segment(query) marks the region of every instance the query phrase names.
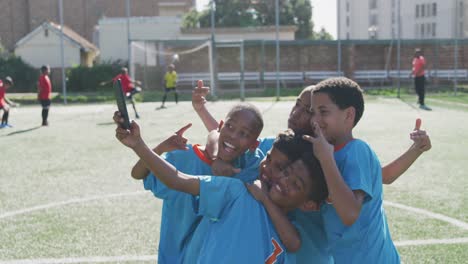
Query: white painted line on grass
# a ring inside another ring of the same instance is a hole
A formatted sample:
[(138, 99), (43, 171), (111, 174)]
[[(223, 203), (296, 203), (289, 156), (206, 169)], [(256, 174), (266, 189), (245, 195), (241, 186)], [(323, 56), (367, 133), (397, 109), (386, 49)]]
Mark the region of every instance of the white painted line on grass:
[(95, 263), (106, 262), (117, 263), (133, 261), (150, 261), (154, 263), (157, 259), (157, 255), (145, 255), (141, 256), (101, 256), (91, 257), (69, 258), (63, 258), (33, 259), (10, 260), (4, 261), (0, 261), (0, 264), (56, 264), (61, 263), (59, 264), (76, 263)]
[(404, 246), (417, 246), (426, 245), (447, 244), (457, 244), (468, 243), (468, 237), (464, 238), (460, 238), (444, 239), (434, 239), (420, 240), (416, 240), (398, 241), (394, 242), (395, 246), (403, 247)]
[(66, 201), (59, 202), (36, 206), (35, 207), (27, 208), (15, 211), (5, 213), (0, 215), (0, 219), (2, 219), (19, 215), (30, 213), (36, 211), (52, 208), (75, 203), (80, 203), (103, 199), (120, 197), (127, 196), (128, 196), (140, 195), (148, 192), (144, 191), (136, 191), (138, 192), (122, 193), (112, 194), (99, 196), (95, 196), (84, 198), (79, 198), (73, 199)]
[(436, 213), (423, 209), (412, 207), (405, 205), (393, 202), (388, 201), (384, 201), (384, 205), (386, 205), (401, 209), (420, 214), (449, 223), (453, 225), (461, 228), (465, 230), (468, 230), (468, 223), (459, 220), (440, 214)]

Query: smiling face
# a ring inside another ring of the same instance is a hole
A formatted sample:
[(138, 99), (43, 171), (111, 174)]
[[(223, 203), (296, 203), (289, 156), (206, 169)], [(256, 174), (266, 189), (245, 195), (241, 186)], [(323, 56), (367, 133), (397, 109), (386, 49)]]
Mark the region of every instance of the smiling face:
[(261, 126), (259, 129), (258, 121), (254, 113), (245, 109), (236, 111), (229, 115), (220, 131), (218, 142), (218, 156), (221, 160), (229, 162), (238, 157), (250, 148), (255, 146), (259, 135), (261, 131)]
[(354, 115), (351, 116), (351, 107), (341, 110), (330, 98), (328, 94), (319, 92), (320, 93), (314, 93), (312, 97), (313, 112), (313, 116), (312, 120), (318, 124), (321, 129), (323, 134), (327, 140), (329, 142), (334, 145), (343, 143), (341, 141), (344, 136), (343, 135), (351, 131), (353, 126)]
[(283, 153), (277, 148), (273, 147), (267, 154), (267, 155), (260, 165), (260, 174), (259, 179), (263, 182), (270, 186), (275, 183), (278, 182), (282, 175), (279, 173), (288, 166), (290, 162), (287, 156)]
[(310, 201), (310, 195), (313, 185), (312, 187), (313, 182), (310, 176), (310, 171), (303, 161), (300, 158), (292, 163), (280, 172), (280, 176), (277, 182), (272, 184), (269, 190), (269, 197), (275, 204), (281, 208), (289, 211), (302, 206), (306, 202)]
[(310, 123), (311, 117), (312, 117), (310, 109), (311, 107), (311, 91), (303, 91), (297, 99), (295, 104), (290, 113), (288, 120), (288, 127), (297, 132), (308, 134), (312, 129)]

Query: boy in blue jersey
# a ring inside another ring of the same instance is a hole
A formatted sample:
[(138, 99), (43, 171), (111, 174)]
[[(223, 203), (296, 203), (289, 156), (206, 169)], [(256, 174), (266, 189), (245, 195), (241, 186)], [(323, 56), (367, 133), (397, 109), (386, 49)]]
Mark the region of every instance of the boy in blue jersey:
[(331, 78), (318, 83), (313, 92), (312, 98), (313, 122), (314, 132), (313, 136), (303, 136), (314, 144), (314, 153), (319, 160), (324, 172), (329, 192), (328, 202), (321, 205), (321, 213), (330, 251), (336, 263), (399, 263), (400, 259), (390, 235), (383, 206), (382, 175), (382, 170), (379, 160), (372, 150), (364, 141), (354, 138), (353, 129), (362, 116), (364, 109), (364, 101), (362, 91), (358, 84), (348, 78)]
[[(320, 212), (304, 212), (297, 210), (293, 215), (297, 229), (300, 231), (302, 246), (296, 257), (298, 263), (333, 263), (333, 259), (329, 253), (323, 222)], [(382, 181), (386, 184), (390, 184), (403, 174), (420, 155), (431, 148), (430, 138), (425, 131), (420, 129), (422, 120), (418, 119), (414, 131), (410, 132), (410, 137), (414, 142), (406, 152), (392, 162), (382, 168)], [(297, 132), (308, 134), (314, 133), (310, 121), (313, 116), (311, 99), (314, 86), (309, 86), (304, 88), (297, 98), (288, 118), (288, 127)], [(209, 91), (208, 87), (197, 86), (192, 93), (192, 105), (202, 120), (208, 131), (216, 129), (218, 125), (217, 121), (213, 118), (205, 106), (206, 101), (205, 97)], [(267, 137), (259, 140), (260, 142), (259, 148), (265, 153), (269, 153), (266, 159), (270, 159), (269, 155), (274, 155), (284, 159), (283, 155), (279, 152), (273, 149), (269, 152), (274, 138)], [(221, 161), (217, 160), (213, 162), (213, 169), (227, 174), (234, 171), (231, 166)], [(265, 182), (270, 184), (279, 180), (272, 176), (261, 172), (259, 177)], [(211, 142), (216, 142), (216, 138), (214, 133), (210, 132), (212, 138)], [(294, 245), (289, 245), (285, 242), (286, 247), (294, 248)]]
[[(164, 184), (171, 188), (199, 197), (197, 211), (205, 217), (201, 220), (210, 222), (199, 254), (193, 259), (185, 259), (185, 263), (288, 263), (285, 250), (275, 230), (276, 224), (271, 222), (266, 211), (262, 205), (251, 196), (242, 182), (231, 178), (206, 176), (196, 177), (182, 173), (174, 167), (149, 149), (141, 138), (139, 126), (133, 121), (129, 131), (119, 127), (116, 131), (116, 136), (123, 144), (133, 149), (136, 153)], [(314, 158), (311, 150), (312, 146), (301, 140), (300, 144), (295, 145), (297, 160), (280, 172), (284, 174), (279, 182), (271, 186), (267, 191), (267, 197), (280, 208), (280, 212), (284, 214), (296, 208), (306, 210), (315, 208), (327, 195), (325, 183), (318, 160)], [(261, 189), (265, 188), (258, 179), (254, 184), (259, 185)], [(301, 148), (309, 151), (301, 152)]]
[[(161, 223), (158, 263), (179, 263), (184, 243), (197, 227), (201, 217), (196, 215), (191, 204), (196, 201), (194, 197), (185, 193), (170, 189), (163, 183), (159, 181), (155, 175), (150, 174), (144, 162), (139, 160), (132, 170), (132, 177), (136, 179), (143, 179), (144, 188), (153, 192), (156, 197), (164, 200)], [(232, 177), (251, 184), (258, 176), (258, 166), (263, 157), (262, 153), (255, 150), (256, 141), (263, 127), (262, 117), (257, 108), (250, 104), (238, 104), (227, 114), (225, 124), (221, 127), (218, 142), (220, 147), (218, 154), (224, 160), (243, 170)], [(158, 155), (167, 152), (164, 158), (181, 172), (196, 175), (212, 175), (211, 166), (211, 159), (201, 145), (185, 145), (186, 140), (183, 136), (184, 131), (189, 128), (189, 124), (177, 132), (171, 137), (157, 146), (154, 150)], [(114, 121), (121, 122), (119, 116), (115, 116)]]

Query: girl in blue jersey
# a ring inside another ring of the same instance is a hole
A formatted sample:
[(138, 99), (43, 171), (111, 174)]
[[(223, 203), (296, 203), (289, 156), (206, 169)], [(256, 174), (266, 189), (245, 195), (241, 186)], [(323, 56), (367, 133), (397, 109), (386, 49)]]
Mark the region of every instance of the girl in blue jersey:
[[(196, 177), (182, 173), (149, 149), (141, 138), (139, 126), (133, 121), (129, 131), (119, 127), (116, 134), (117, 138), (125, 145), (132, 148), (158, 178), (169, 187), (196, 196), (200, 197), (197, 208), (198, 213), (205, 217), (201, 220), (209, 223), (201, 249), (195, 258), (186, 258), (184, 263), (287, 263), (294, 260), (286, 256), (285, 249), (275, 229), (277, 223), (271, 222), (266, 211), (262, 205), (251, 196), (242, 182), (228, 177), (214, 177), (210, 176)], [(297, 152), (298, 159), (289, 166), (280, 171), (274, 169), (275, 173), (284, 173), (280, 181), (270, 186), (263, 186), (260, 180), (254, 183), (261, 189), (267, 188), (267, 199), (262, 202), (272, 201), (280, 210), (269, 214), (280, 213), (285, 214), (297, 208), (305, 210), (315, 208), (327, 196), (325, 182), (318, 162), (311, 153), (312, 146), (301, 140), (300, 144), (296, 144), (294, 148)], [(301, 147), (309, 152), (301, 152)]]
[[(161, 220), (161, 226), (158, 259), (158, 263), (179, 263), (184, 244), (198, 226), (201, 216), (197, 216), (193, 210), (192, 204), (198, 200), (191, 195), (168, 188), (164, 183), (160, 182), (156, 176), (150, 173), (143, 161), (139, 160), (132, 170), (132, 177), (143, 180), (144, 188), (151, 191), (158, 198), (163, 199), (163, 208)], [(250, 104), (238, 104), (232, 108), (226, 117), (226, 122), (220, 129), (218, 141), (219, 146), (218, 157), (242, 170), (232, 177), (251, 184), (258, 176), (258, 166), (264, 155), (255, 149), (258, 137), (263, 127), (262, 117), (258, 109)], [(154, 150), (159, 155), (166, 152), (164, 159), (182, 172), (193, 175), (213, 175), (211, 169), (211, 159), (206, 153), (204, 147), (197, 145), (186, 145), (186, 140), (183, 136), (184, 131), (190, 127), (190, 124), (177, 132), (167, 140), (158, 145)], [(117, 114), (113, 119), (120, 123), (120, 118)]]

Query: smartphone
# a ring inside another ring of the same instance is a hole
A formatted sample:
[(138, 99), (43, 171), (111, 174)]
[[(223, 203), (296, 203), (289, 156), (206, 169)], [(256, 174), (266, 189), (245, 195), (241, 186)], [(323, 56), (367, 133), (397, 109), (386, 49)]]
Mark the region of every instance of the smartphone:
[(127, 110), (125, 97), (122, 88), (121, 81), (122, 80), (118, 79), (113, 84), (115, 92), (118, 109), (124, 121), (121, 125), (121, 127), (125, 129), (129, 129), (130, 127), (130, 122), (128, 112)]

